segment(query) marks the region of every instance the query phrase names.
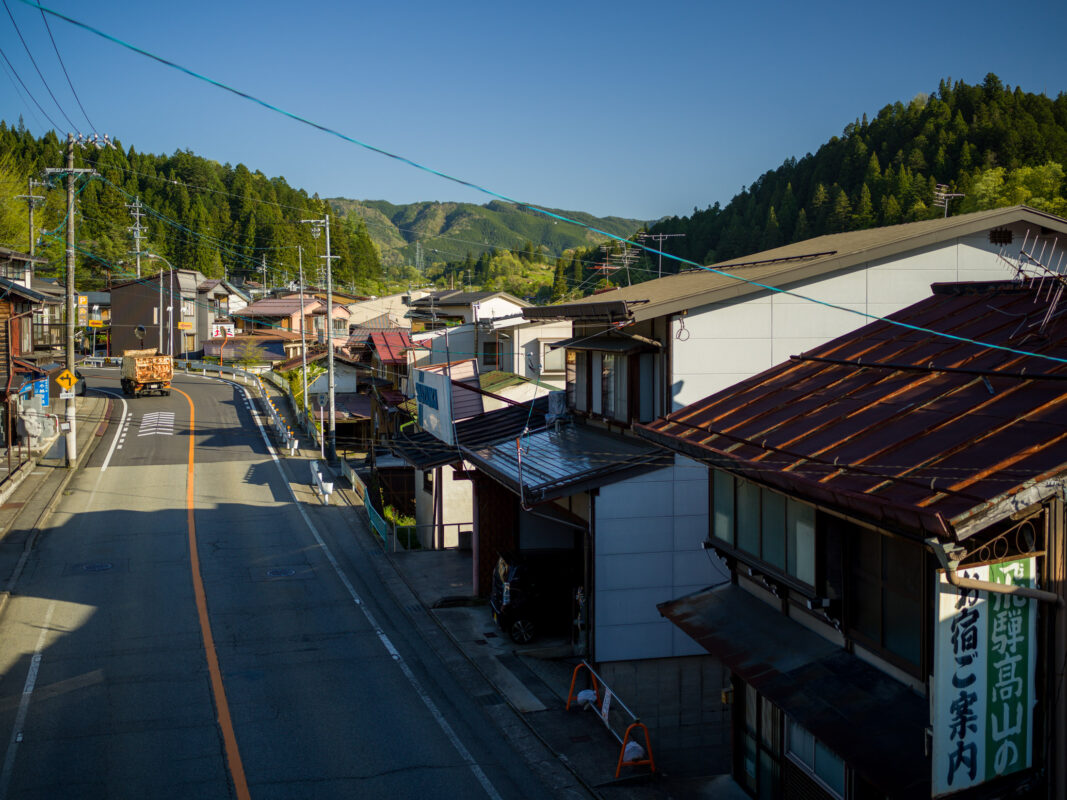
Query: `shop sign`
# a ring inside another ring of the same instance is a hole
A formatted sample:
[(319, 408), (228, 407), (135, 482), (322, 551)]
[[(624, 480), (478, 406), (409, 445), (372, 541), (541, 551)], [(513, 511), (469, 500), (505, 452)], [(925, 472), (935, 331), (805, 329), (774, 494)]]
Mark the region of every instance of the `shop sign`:
[[(932, 684), (933, 771), (932, 780), (934, 797), (953, 793), (1032, 766), (1032, 741), (1035, 682), (1037, 600), (949, 585), (943, 571), (939, 571), (936, 598), (934, 672)], [(975, 580), (1029, 587), (1036, 587), (1036, 559), (1024, 559), (958, 568), (957, 575)]]

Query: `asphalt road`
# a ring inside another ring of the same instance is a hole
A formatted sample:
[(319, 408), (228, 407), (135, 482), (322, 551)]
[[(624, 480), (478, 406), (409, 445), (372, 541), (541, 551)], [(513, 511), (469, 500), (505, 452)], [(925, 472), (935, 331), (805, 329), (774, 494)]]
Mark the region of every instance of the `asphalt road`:
[(122, 798), (547, 797), (551, 796), (487, 718), (485, 709), (463, 691), (380, 582), (373, 559), (381, 559), (351, 508), (323, 507), (309, 491), (306, 474), (286, 475), (297, 462), (279, 463), (260, 431), (243, 390), (230, 384), (178, 375), (171, 396), (122, 399), (116, 370), (84, 370), (89, 386), (116, 395), (109, 433), (73, 480), (34, 550), (0, 624), (0, 747), (7, 740), (0, 775), (0, 798)]

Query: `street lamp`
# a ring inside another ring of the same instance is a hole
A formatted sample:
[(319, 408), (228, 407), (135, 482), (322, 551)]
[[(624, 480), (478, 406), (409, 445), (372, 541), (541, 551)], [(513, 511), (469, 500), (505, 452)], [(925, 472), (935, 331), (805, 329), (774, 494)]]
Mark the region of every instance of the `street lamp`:
[[(173, 294), (174, 266), (163, 256), (149, 252), (143, 254), (149, 258), (161, 260), (170, 268), (170, 295), (168, 303), (168, 316), (169, 320), (168, 329), (168, 338), (170, 345), (170, 354), (173, 355)], [(159, 275), (159, 310), (158, 314), (159, 332), (159, 354), (164, 355), (163, 342), (163, 286), (162, 277)]]

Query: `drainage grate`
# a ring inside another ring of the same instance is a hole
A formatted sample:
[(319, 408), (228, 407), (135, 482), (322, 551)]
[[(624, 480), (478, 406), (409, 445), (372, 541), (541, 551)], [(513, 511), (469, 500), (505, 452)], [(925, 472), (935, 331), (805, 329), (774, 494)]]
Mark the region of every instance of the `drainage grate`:
[(292, 568), (273, 568), (266, 571), (267, 577), (274, 578), (291, 577), (296, 574), (296, 570)]
[(85, 572), (101, 572), (110, 570), (113, 568), (113, 564), (108, 562), (93, 562), (80, 565), (80, 569)]

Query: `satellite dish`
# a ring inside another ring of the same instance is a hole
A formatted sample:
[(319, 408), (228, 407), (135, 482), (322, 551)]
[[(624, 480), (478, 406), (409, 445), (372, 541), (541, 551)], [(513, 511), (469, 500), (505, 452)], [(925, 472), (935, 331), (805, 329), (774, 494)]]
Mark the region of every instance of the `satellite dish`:
[(139, 324), (134, 330), (134, 334), (139, 340), (143, 341), (146, 334), (145, 326)]

